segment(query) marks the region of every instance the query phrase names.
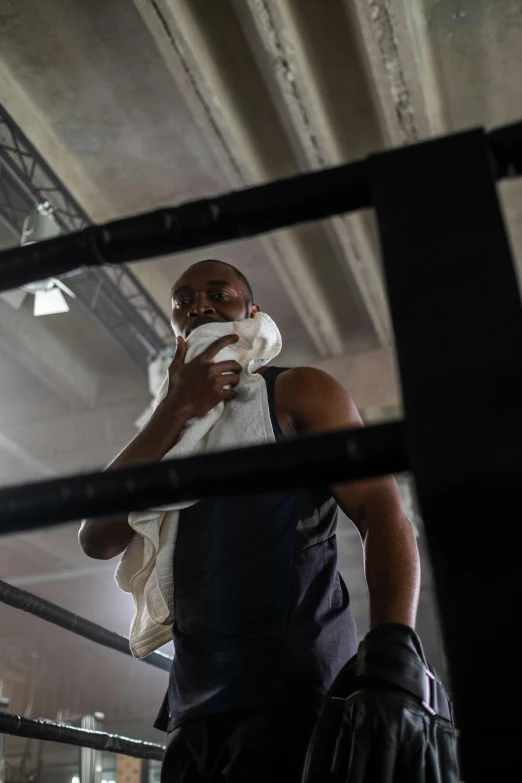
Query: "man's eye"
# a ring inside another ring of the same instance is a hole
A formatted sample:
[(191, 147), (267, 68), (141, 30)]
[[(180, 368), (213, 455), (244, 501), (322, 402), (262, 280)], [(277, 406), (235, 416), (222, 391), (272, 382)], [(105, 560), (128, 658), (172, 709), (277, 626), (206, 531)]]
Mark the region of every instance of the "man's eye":
[(212, 293), (211, 298), (216, 299), (225, 299), (227, 298), (227, 294), (223, 292), (217, 292), (213, 294)]
[(189, 299), (181, 299), (177, 301), (177, 307), (183, 307), (189, 305), (191, 300)]

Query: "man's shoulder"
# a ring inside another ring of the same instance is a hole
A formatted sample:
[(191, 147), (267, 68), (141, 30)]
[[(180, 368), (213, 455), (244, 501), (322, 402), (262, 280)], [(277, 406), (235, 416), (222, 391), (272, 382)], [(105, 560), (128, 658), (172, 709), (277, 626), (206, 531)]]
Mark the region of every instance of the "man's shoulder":
[(349, 395), (342, 385), (325, 371), (309, 366), (301, 366), (288, 369), (279, 375), (277, 382), (277, 398), (290, 409), (296, 406), (306, 405), (312, 402), (327, 404), (331, 399)]
[[(361, 420), (350, 394), (339, 382), (326, 372), (317, 368), (304, 366), (289, 369), (278, 376), (276, 388), (276, 408), (281, 421), (288, 422), (288, 430), (299, 432), (315, 432), (361, 425)], [(284, 426), (280, 424), (285, 432)]]
[(318, 368), (307, 366), (300, 366), (287, 369), (278, 376), (278, 385), (290, 387), (294, 389), (299, 386), (303, 392), (306, 387), (312, 392), (316, 389), (323, 389), (332, 385), (339, 386), (338, 382), (330, 375), (326, 372)]

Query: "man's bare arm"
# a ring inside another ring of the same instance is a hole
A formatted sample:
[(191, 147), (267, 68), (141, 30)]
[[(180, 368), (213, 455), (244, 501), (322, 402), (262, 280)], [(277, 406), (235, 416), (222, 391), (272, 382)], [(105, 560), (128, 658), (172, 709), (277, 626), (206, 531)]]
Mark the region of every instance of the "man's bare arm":
[[(340, 507), (353, 522), (359, 531), (363, 542), (366, 577), (370, 596), (371, 628), (384, 623), (397, 622), (414, 627), (417, 610), (420, 582), (420, 564), (415, 534), (405, 513), (400, 492), (394, 479), (390, 476), (332, 486), (332, 491)], [(280, 376), (278, 392), (286, 410), (290, 411), (297, 432), (322, 432), (363, 425), (358, 412), (348, 392), (329, 375), (313, 368), (296, 368)]]
[[(159, 462), (178, 439), (187, 420), (183, 415), (177, 415), (173, 412), (162, 410), (160, 402), (156, 414), (148, 423), (109, 465), (107, 470), (144, 463)], [(79, 530), (79, 543), (86, 556), (97, 559), (110, 559), (122, 553), (131, 541), (134, 533), (128, 522), (128, 514), (84, 520)], [(164, 408), (169, 404), (165, 403)]]
[[(220, 402), (232, 399), (235, 394), (234, 388), (239, 381), (240, 366), (236, 361), (214, 362), (214, 357), (226, 346), (238, 341), (237, 335), (231, 334), (217, 340), (201, 354), (185, 365), (186, 343), (179, 337), (177, 350), (168, 372), (169, 377), (166, 395), (157, 407), (148, 423), (106, 469), (112, 469), (133, 465), (160, 461), (176, 444), (186, 423), (192, 418), (204, 415)], [(79, 543), (85, 554), (96, 559), (110, 559), (122, 553), (130, 542), (134, 534), (129, 524), (127, 515), (84, 520), (79, 531)]]

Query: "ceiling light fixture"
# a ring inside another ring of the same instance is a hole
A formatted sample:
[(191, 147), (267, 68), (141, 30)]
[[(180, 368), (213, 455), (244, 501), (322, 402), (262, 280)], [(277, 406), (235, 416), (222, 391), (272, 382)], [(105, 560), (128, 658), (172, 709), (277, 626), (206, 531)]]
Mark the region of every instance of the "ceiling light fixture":
[[(50, 278), (45, 280), (35, 282), (0, 294), (1, 298), (16, 309), (20, 308), (28, 293), (34, 295), (34, 316), (40, 316), (68, 312), (70, 308), (64, 295), (65, 293), (72, 298), (76, 298), (74, 293), (60, 280), (56, 278)], [(49, 202), (45, 202), (36, 206), (26, 218), (23, 225), (21, 241), (22, 246), (45, 240), (59, 235), (61, 230), (53, 215), (53, 209)]]

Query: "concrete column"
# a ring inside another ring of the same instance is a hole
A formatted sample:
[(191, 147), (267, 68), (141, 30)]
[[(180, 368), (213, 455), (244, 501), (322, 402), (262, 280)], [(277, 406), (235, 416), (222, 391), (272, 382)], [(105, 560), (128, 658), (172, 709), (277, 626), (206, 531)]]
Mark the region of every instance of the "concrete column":
[[(89, 748), (82, 747), (80, 751), (80, 783), (101, 783), (102, 775), (102, 752)], [(102, 730), (103, 713), (95, 712), (97, 713), (82, 716), (81, 721), (81, 728), (93, 731)]]
[[(0, 783), (5, 783), (6, 776), (5, 775), (5, 735), (0, 733)], [(0, 711), (7, 711), (9, 704), (9, 699), (4, 697), (0, 697)]]

